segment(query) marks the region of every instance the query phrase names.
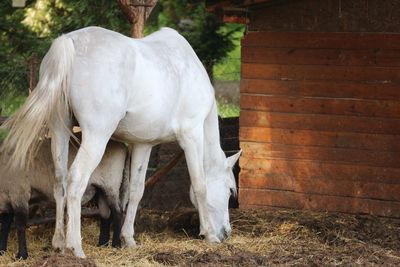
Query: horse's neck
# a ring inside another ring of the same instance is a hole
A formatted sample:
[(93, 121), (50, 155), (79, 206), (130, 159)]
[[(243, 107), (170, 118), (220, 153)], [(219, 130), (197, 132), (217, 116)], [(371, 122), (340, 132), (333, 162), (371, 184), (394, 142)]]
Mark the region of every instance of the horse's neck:
[(216, 168), (221, 168), (221, 164), (224, 164), (225, 159), (225, 155), (222, 149), (221, 150), (219, 128), (217, 108), (215, 102), (211, 111), (205, 121), (204, 130), (204, 135), (205, 139), (204, 146), (204, 167), (206, 172), (212, 172)]

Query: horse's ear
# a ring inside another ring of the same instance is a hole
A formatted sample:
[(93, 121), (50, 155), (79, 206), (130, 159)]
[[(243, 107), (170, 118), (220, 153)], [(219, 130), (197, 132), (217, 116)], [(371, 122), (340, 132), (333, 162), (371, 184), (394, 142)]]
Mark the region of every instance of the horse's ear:
[(226, 159), (226, 164), (227, 168), (233, 168), (233, 167), (239, 158), (242, 152), (242, 150), (241, 150), (235, 154), (231, 156)]

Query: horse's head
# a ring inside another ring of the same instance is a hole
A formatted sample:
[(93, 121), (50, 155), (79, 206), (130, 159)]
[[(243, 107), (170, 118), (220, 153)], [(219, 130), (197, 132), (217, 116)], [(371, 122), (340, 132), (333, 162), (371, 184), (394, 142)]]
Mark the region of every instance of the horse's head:
[[(231, 234), (231, 229), (229, 217), (229, 212), (228, 208), (230, 195), (236, 196), (237, 192), (235, 178), (232, 169), (236, 162), (240, 158), (241, 151), (232, 156), (225, 159), (224, 164), (215, 169), (216, 171), (212, 173), (212, 177), (207, 177), (207, 206), (211, 217), (212, 223), (215, 228), (217, 236), (221, 242)], [(192, 186), (190, 189), (190, 199), (194, 206), (198, 209), (198, 204), (193, 191)]]

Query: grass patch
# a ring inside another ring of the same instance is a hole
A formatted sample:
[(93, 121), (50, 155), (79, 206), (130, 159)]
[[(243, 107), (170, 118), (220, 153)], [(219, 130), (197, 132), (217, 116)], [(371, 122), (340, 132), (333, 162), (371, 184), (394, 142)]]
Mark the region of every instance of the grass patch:
[(5, 139), (5, 138), (7, 134), (5, 130), (1, 129), (0, 130), (0, 141)]
[(239, 105), (232, 103), (231, 103), (224, 99), (218, 99), (217, 102), (218, 113), (220, 117), (225, 118), (235, 117), (239, 117), (240, 113), (240, 109)]
[(25, 102), (26, 98), (26, 96), (22, 96), (20, 95), (18, 96), (6, 96), (1, 98), (0, 101), (0, 105), (1, 115), (4, 116), (8, 116), (12, 114)]
[[(20, 96), (22, 95), (16, 96), (4, 96), (2, 95), (0, 99), (0, 115), (3, 116), (8, 116), (12, 114), (25, 102), (26, 98), (26, 96)], [(4, 129), (0, 129), (0, 140), (2, 140), (6, 137), (7, 133)]]

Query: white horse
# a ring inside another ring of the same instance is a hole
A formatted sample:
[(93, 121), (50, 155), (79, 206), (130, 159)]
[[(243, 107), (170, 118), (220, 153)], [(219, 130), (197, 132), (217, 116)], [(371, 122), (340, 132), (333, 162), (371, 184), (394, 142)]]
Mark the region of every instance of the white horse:
[[(12, 154), (11, 165), (24, 167), (34, 155), (43, 126), (48, 126), (52, 137), (52, 150), (56, 171), (55, 198), (57, 202), (57, 222), (53, 242), (53, 247), (72, 249), (76, 256), (85, 257), (82, 249), (80, 224), (81, 200), (91, 174), (101, 160), (106, 144), (111, 137), (130, 144), (132, 148), (130, 191), (126, 217), (121, 232), (121, 238), (128, 247), (135, 246), (134, 236), (134, 222), (138, 204), (143, 195), (145, 175), (152, 146), (161, 143), (177, 140), (185, 153), (191, 180), (191, 198), (199, 212), (201, 234), (210, 242), (221, 242), (231, 231), (228, 210), (228, 201), (232, 191), (237, 193), (232, 169), (241, 152), (227, 159), (220, 146), (216, 103), (213, 88), (202, 64), (187, 41), (174, 30), (165, 28), (142, 39), (132, 39), (115, 32), (96, 27), (89, 27), (66, 34), (56, 39), (41, 63), (39, 83), (24, 105), (5, 123), (5, 127), (10, 129), (10, 133), (4, 143), (3, 149)], [(83, 131), (81, 146), (69, 170), (67, 166), (68, 143), (73, 114)], [(63, 217), (65, 198), (68, 216), (66, 239), (64, 242)]]

